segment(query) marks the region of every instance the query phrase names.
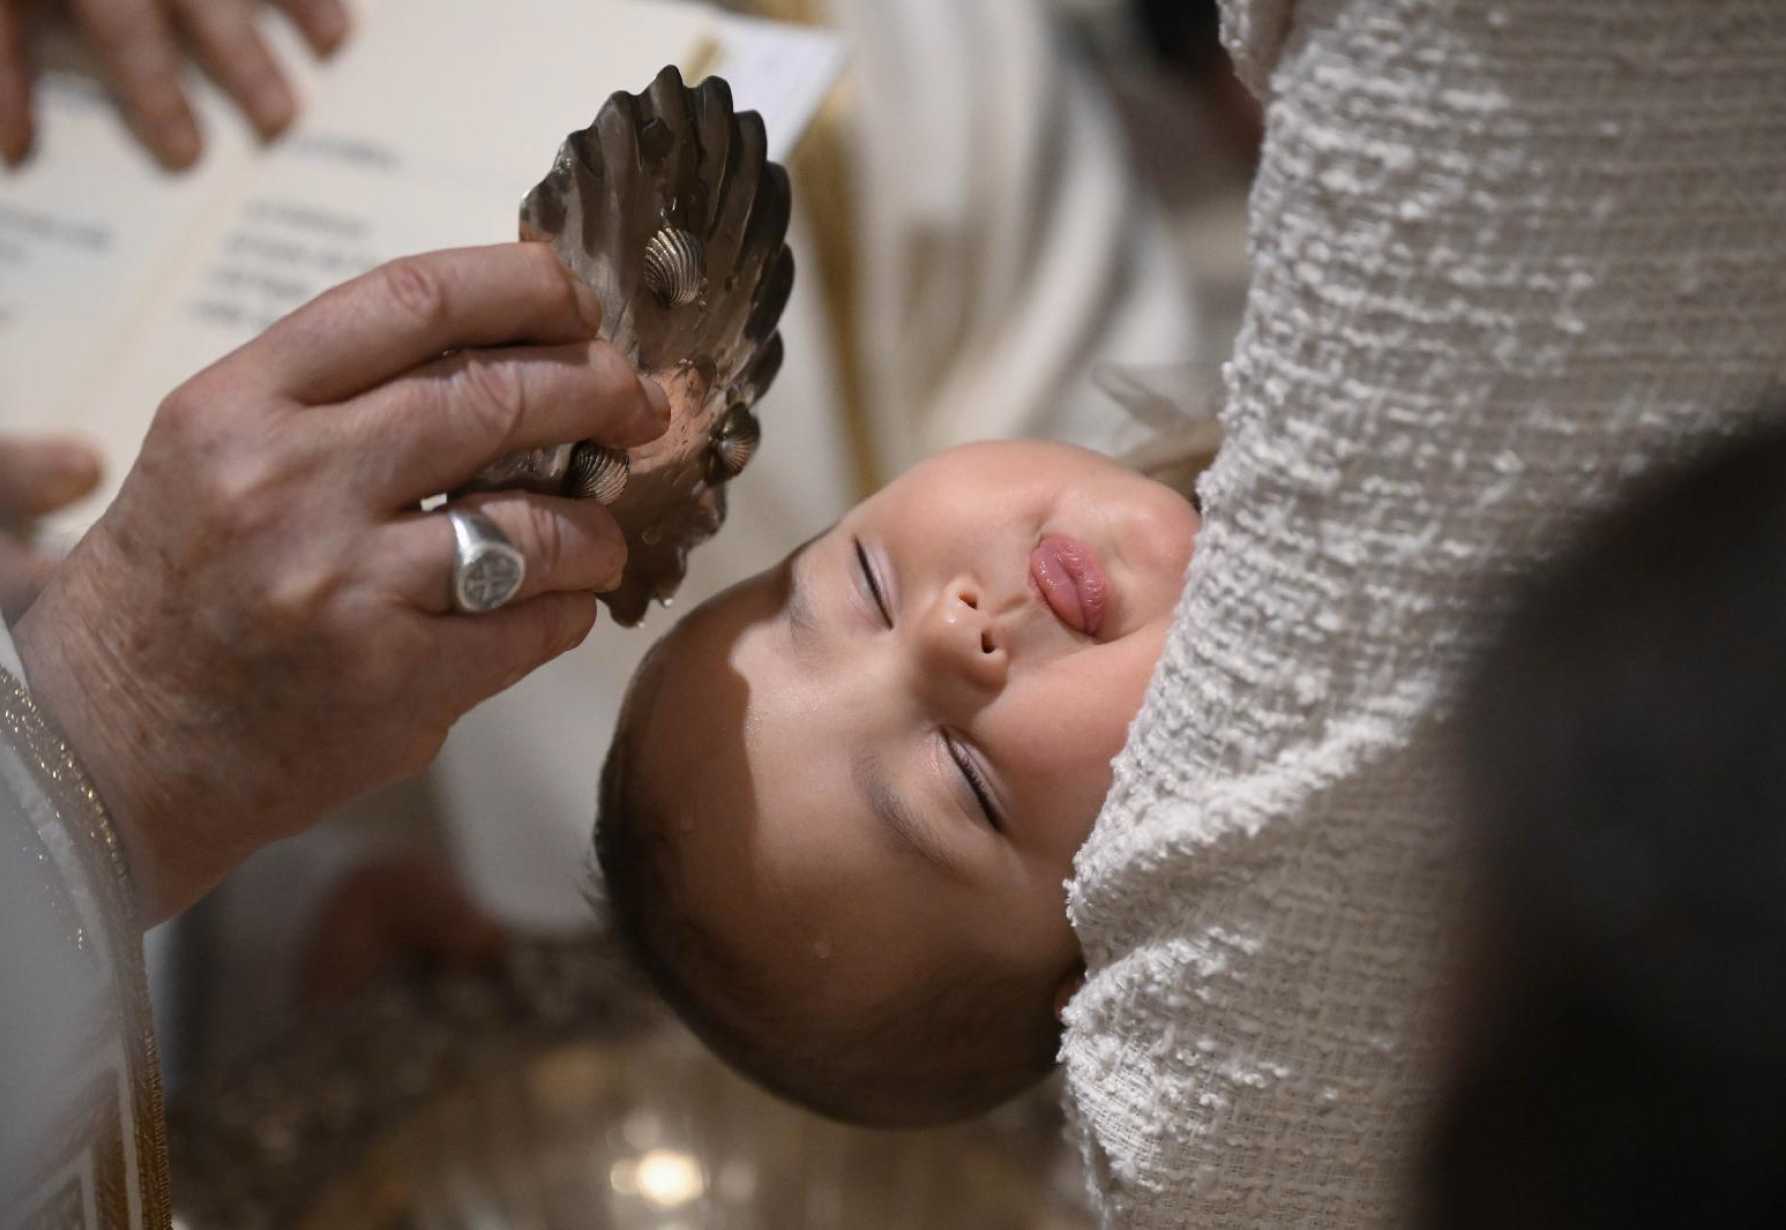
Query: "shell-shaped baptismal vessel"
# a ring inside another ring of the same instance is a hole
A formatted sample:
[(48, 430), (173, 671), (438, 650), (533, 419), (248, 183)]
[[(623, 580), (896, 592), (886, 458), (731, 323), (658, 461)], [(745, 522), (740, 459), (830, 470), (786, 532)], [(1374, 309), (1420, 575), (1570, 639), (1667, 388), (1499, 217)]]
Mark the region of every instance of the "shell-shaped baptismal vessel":
[(767, 159), (764, 126), (756, 112), (735, 112), (727, 83), (711, 76), (691, 90), (674, 67), (664, 69), (643, 94), (615, 93), (588, 128), (566, 138), (548, 176), (528, 194), (521, 208), (521, 238), (549, 242), (569, 268), (595, 290), (604, 308), (602, 335), (618, 345), (642, 372), (662, 382), (671, 402), (671, 426), (662, 438), (622, 456), (590, 451), (589, 441), (498, 463), (510, 467), (500, 482), (604, 499), (626, 532), (629, 555), (623, 586), (603, 598), (619, 624), (639, 622), (652, 599), (667, 601), (684, 578), (688, 551), (716, 532), (725, 516), (724, 486), (754, 453), (761, 429), (751, 408), (774, 378), (783, 356), (777, 325), (792, 288), (793, 258), (785, 242), (791, 199), (786, 171)]

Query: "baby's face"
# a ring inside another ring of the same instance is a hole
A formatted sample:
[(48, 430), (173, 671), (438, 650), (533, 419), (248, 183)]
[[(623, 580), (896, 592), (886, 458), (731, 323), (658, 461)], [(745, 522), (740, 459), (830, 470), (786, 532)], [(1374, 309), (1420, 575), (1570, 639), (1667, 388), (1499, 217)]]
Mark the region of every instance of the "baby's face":
[(643, 771), (673, 825), (687, 895), (708, 926), (731, 936), (802, 991), (845, 1013), (923, 981), (946, 962), (1035, 981), (1045, 1002), (1077, 968), (1078, 949), (1065, 917), (1063, 885), (1111, 782), (1111, 768), (1162, 648), (1200, 522), (1187, 500), (1097, 454), (1051, 443), (1009, 442), (957, 448), (915, 467), (775, 568), (721, 595), (689, 617), (666, 650), (663, 684), (643, 726)]

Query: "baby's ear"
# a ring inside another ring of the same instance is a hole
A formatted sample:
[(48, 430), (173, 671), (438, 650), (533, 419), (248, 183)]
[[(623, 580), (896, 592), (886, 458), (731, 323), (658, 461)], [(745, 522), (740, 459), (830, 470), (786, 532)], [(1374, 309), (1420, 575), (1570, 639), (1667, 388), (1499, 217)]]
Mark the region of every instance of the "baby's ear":
[(1084, 983), (1085, 977), (1085, 968), (1082, 962), (1076, 962), (1061, 979), (1055, 991), (1053, 1008), (1056, 1020), (1064, 1024), (1064, 1014), (1069, 1003)]

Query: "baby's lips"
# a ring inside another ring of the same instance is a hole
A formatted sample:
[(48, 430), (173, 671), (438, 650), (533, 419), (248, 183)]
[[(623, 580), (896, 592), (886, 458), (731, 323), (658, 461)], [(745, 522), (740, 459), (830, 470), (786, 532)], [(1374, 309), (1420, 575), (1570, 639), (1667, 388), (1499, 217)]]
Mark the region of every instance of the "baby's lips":
[(1064, 536), (1050, 535), (1033, 550), (1030, 563), (1031, 573), (1047, 604), (1064, 625), (1094, 638), (1102, 628), (1109, 594), (1108, 579), (1094, 551), (1081, 541)]

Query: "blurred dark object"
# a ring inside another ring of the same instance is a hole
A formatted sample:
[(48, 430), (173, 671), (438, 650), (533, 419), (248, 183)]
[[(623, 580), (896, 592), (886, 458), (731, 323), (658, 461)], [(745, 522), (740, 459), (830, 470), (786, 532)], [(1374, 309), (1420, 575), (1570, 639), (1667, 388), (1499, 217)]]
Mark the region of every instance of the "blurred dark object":
[(727, 516), (726, 486), (755, 456), (762, 430), (753, 408), (775, 379), (785, 355), (778, 324), (792, 292), (795, 265), (786, 238), (792, 204), (789, 176), (767, 156), (768, 140), (760, 114), (735, 110), (728, 83), (712, 75), (690, 88), (669, 65), (641, 93), (612, 93), (589, 126), (565, 136), (549, 171), (520, 203), (520, 239), (549, 243), (566, 268), (594, 292), (602, 307), (600, 335), (662, 387), (670, 403), (670, 426), (659, 438), (627, 450), (609, 449), (592, 440), (519, 450), (488, 465), (471, 485), (475, 489), (522, 488), (555, 495), (598, 499), (610, 509), (626, 536), (627, 558), (622, 584), (597, 596), (621, 627), (637, 626), (653, 600), (668, 606), (686, 576), (688, 553), (717, 534)]
[(299, 968), (300, 1000), (308, 1008), (321, 1008), (344, 1001), (392, 969), (438, 964), (468, 968), (497, 960), (505, 949), (505, 935), (500, 925), (479, 908), (446, 860), (423, 853), (403, 852), (371, 859), (342, 876), (325, 895)]
[(1136, 17), (1151, 47), (1160, 58), (1192, 74), (1229, 70), (1227, 57), (1221, 45), (1219, 8), (1216, 0), (1132, 0)]
[(355, 1230), (522, 1226), (545, 1230), (790, 1230), (797, 1227), (846, 1227), (850, 1230), (1081, 1230), (1091, 1223), (1077, 1203), (1082, 1183), (1062, 1144), (1058, 1110), (1050, 1098), (1020, 1100), (984, 1121), (938, 1132), (891, 1134), (845, 1129), (778, 1102), (730, 1072), (665, 1015), (603, 942), (585, 940), (514, 940), (497, 961), (477, 971), (438, 969), (382, 979), (343, 1006), (306, 1023), (235, 1070), (186, 1090), (169, 1115), (177, 1223), (191, 1230), (255, 1230), (266, 1227)]
[(1456, 1066), (1421, 1175), (1421, 1225), (1435, 1228), (1720, 1226), (1721, 1230), (1786, 1225), (1786, 713), (1786, 431), (1776, 426), (1654, 481), (1531, 584), (1477, 674), (1461, 715), (1469, 814), (1480, 876)]
[(1256, 165), (1263, 136), (1262, 108), (1237, 77), (1221, 40), (1218, 0), (1132, 0), (1134, 17), (1152, 54), (1190, 86), (1208, 117), (1208, 128), (1222, 146), (1224, 153), (1251, 168)]

